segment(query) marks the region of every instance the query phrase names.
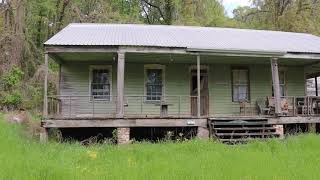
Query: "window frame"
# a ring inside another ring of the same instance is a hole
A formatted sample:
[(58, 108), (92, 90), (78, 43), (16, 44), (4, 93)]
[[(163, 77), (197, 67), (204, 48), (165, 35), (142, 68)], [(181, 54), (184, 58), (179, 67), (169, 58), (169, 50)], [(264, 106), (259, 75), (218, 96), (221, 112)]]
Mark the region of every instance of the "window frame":
[(149, 102), (151, 103), (155, 102), (156, 103), (161, 101), (161, 99), (159, 100), (148, 100), (147, 97), (148, 96), (147, 93), (147, 86), (146, 88), (147, 82), (147, 70), (151, 69), (162, 70), (162, 76), (161, 74), (162, 80), (162, 87), (161, 89), (162, 93), (162, 97), (165, 96), (165, 65), (157, 64), (145, 64), (144, 67), (144, 98), (143, 98), (145, 102)]
[[(104, 101), (111, 102), (113, 98), (112, 97), (112, 81), (113, 83), (112, 78), (112, 65), (90, 65), (89, 70), (89, 100), (91, 101), (95, 100), (93, 101)], [(108, 70), (109, 72), (110, 91), (109, 100), (108, 98), (96, 99), (92, 98), (93, 95), (92, 94), (91, 83), (92, 85), (92, 76), (93, 70)]]
[(247, 91), (248, 95), (246, 101), (249, 102), (251, 101), (251, 97), (250, 88), (251, 88), (250, 83), (250, 74), (249, 67), (245, 66), (232, 66), (231, 69), (231, 90), (232, 102), (240, 102), (239, 100), (235, 100), (234, 97), (234, 84), (233, 71), (236, 70), (246, 70), (247, 72)]

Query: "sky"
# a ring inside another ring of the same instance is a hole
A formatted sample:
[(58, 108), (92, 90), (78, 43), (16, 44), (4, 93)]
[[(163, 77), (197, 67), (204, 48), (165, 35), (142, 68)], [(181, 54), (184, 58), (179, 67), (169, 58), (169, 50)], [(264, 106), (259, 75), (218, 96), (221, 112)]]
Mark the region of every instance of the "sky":
[(233, 17), (233, 10), (240, 6), (250, 6), (251, 2), (251, 0), (223, 0), (223, 4), (225, 8), (226, 12), (229, 17)]

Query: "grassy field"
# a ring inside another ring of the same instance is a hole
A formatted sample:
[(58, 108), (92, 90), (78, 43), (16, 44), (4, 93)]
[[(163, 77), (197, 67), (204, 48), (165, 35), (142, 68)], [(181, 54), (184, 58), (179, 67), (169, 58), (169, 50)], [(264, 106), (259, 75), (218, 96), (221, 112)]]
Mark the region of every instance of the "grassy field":
[(104, 145), (97, 145), (85, 147), (75, 143), (71, 144), (60, 144), (53, 142), (42, 144), (24, 137), (20, 133), (22, 130), (20, 126), (11, 124), (4, 123), (3, 118), (0, 113), (0, 179), (8, 180), (15, 179), (45, 180), (100, 179), (193, 179), (320, 179), (320, 136), (316, 135), (306, 135), (289, 138), (283, 141), (276, 140), (272, 140), (265, 142), (253, 142), (243, 145), (230, 146), (207, 141), (195, 140), (178, 143), (167, 142), (154, 144), (146, 143), (142, 143), (122, 146)]

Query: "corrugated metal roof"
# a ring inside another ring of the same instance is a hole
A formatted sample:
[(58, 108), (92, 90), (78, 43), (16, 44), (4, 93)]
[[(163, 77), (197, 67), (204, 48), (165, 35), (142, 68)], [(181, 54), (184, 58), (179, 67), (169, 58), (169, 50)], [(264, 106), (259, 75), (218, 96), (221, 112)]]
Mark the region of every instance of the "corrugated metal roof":
[(301, 33), (260, 30), (239, 29), (229, 28), (205, 27), (179, 26), (155, 25), (112, 24), (70, 24), (44, 43), (47, 45), (73, 45), (122, 46), (143, 46), (166, 47), (175, 47), (191, 49), (218, 50), (228, 51), (229, 50), (249, 51), (270, 52), (286, 52), (309, 53), (320, 53), (320, 37), (309, 34)]

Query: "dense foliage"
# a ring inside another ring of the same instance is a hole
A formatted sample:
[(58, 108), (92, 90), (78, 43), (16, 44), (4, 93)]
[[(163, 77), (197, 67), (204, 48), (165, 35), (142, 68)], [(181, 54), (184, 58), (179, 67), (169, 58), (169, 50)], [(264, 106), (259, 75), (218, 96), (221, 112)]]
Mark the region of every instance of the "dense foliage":
[[(223, 6), (221, 0), (106, 0), (0, 0), (0, 76), (8, 77), (15, 68), (19, 68), (22, 72), (19, 86), (25, 88), (15, 88), (15, 91), (1, 87), (1, 102), (12, 107), (25, 106), (22, 108), (36, 108), (41, 106), (41, 97), (43, 74), (43, 42), (49, 38), (68, 24), (72, 22), (119, 23), (135, 23), (158, 24), (166, 24), (230, 27), (264, 29), (278, 30), (300, 32), (306, 32), (316, 34), (320, 34), (320, 4), (319, 0), (252, 0), (252, 5), (249, 7), (240, 7), (234, 10), (234, 18), (227, 17)], [(49, 68), (51, 69), (49, 79), (51, 83), (51, 92), (54, 92), (54, 88), (56, 83), (56, 66), (52, 63)], [(6, 78), (0, 78), (0, 84), (6, 83)], [(23, 97), (28, 97), (24, 101)]]
[(286, 31), (295, 32), (305, 32), (315, 34), (320, 34), (320, 0), (252, 0), (252, 7), (241, 7), (235, 10), (234, 11), (234, 20), (242, 27), (260, 29), (266, 29)]
[(14, 65), (10, 70), (10, 71), (3, 75), (1, 80), (2, 84), (2, 88), (0, 92), (0, 104), (3, 108), (8, 109), (14, 109), (18, 108), (22, 101), (22, 96), (19, 90), (21, 84), (21, 80), (23, 73), (21, 69)]

